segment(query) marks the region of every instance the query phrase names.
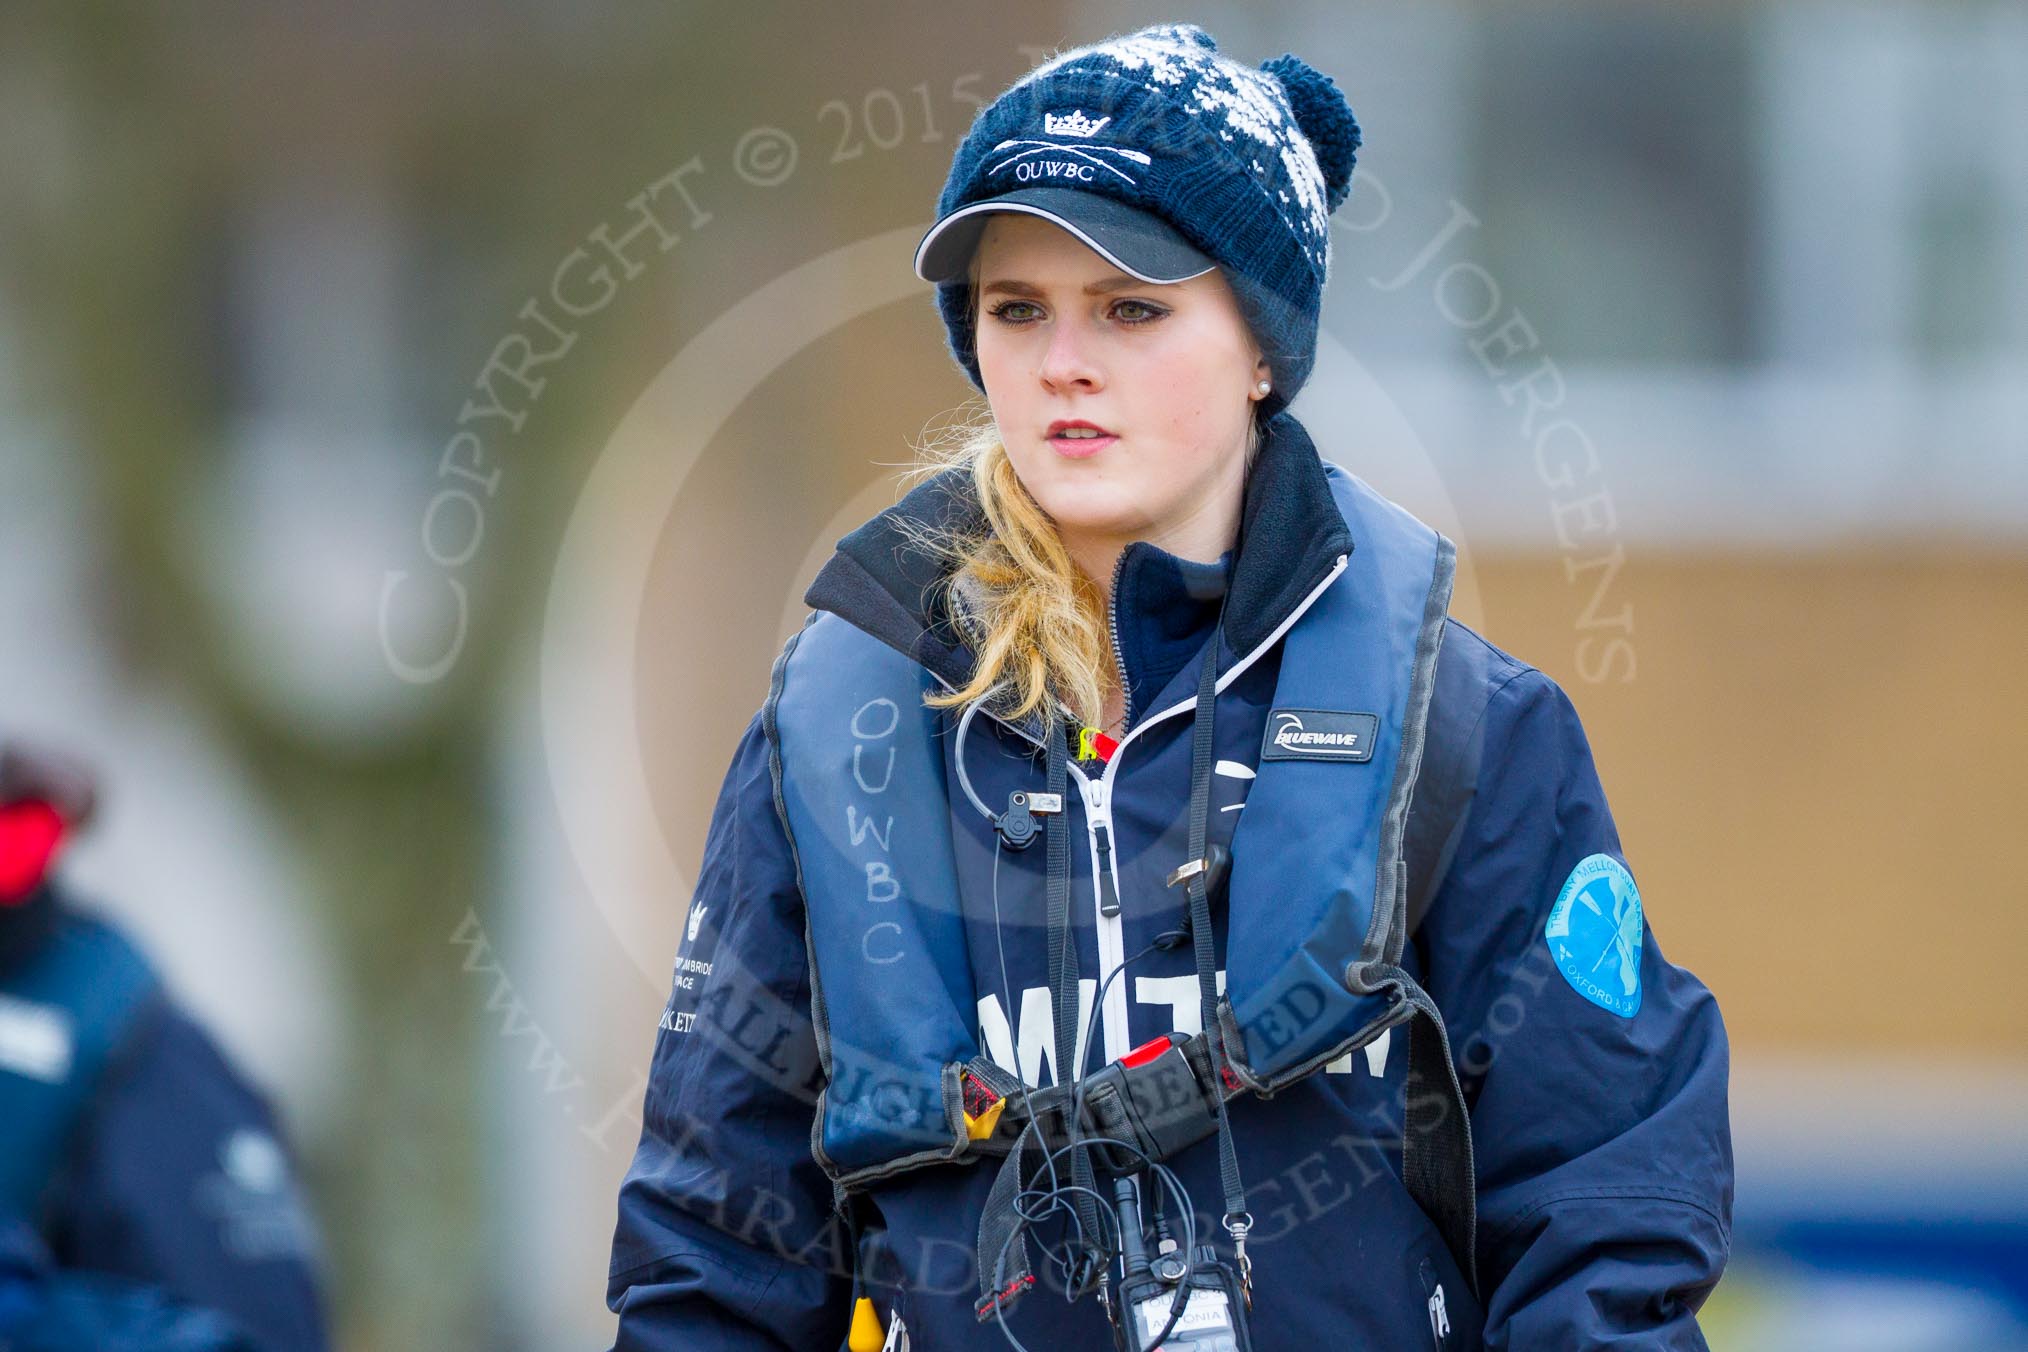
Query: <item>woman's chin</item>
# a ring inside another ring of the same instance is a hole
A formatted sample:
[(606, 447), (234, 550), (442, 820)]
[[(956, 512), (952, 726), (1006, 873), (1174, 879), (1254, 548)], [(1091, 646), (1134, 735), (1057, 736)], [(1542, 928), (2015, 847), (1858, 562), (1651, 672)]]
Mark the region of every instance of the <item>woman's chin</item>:
[(1104, 539), (1135, 537), (1144, 527), (1144, 515), (1137, 512), (1096, 509), (1089, 501), (1068, 504), (1063, 511), (1051, 510), (1045, 503), (1045, 509), (1056, 523), (1059, 532)]
[(1044, 467), (1030, 490), (1040, 508), (1056, 523), (1060, 531), (1106, 538), (1117, 537), (1131, 538), (1144, 528), (1148, 519), (1147, 504), (1136, 497), (1128, 487), (1116, 484), (1099, 475), (1061, 476)]

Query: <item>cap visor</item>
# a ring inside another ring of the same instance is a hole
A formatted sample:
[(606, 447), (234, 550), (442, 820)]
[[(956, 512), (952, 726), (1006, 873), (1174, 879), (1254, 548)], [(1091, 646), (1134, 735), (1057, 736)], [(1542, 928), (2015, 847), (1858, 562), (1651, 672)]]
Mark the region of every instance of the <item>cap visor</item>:
[(1067, 231), (1122, 271), (1151, 284), (1173, 284), (1201, 275), (1217, 267), (1215, 261), (1193, 246), (1162, 218), (1098, 193), (1064, 188), (1036, 188), (1019, 190), (957, 209), (934, 224), (917, 247), (913, 269), (922, 280), (939, 283), (962, 280), (990, 215), (1004, 211), (1045, 218)]

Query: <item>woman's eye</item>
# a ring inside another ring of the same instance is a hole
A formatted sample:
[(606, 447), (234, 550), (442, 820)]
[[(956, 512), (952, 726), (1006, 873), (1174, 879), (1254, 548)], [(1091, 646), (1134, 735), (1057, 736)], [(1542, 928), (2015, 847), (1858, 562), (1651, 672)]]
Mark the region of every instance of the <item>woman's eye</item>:
[[(1146, 301), (1127, 299), (1114, 303), (1112, 314), (1123, 323), (1131, 325), (1145, 324), (1165, 316), (1169, 312)], [(1035, 302), (1019, 300), (1009, 300), (992, 307), (989, 313), (1003, 323), (1024, 324), (1033, 320), (1036, 315), (1026, 312), (1039, 309)]]

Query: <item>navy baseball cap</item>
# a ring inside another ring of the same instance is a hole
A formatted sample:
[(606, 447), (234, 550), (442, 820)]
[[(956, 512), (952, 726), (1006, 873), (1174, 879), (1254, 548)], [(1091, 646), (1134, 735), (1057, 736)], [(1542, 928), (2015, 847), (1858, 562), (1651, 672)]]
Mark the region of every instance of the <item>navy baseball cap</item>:
[(1019, 189), (963, 206), (944, 215), (925, 235), (915, 253), (914, 270), (925, 281), (940, 283), (963, 281), (976, 248), (991, 214), (1009, 212), (1038, 216), (1064, 228), (1124, 272), (1150, 283), (1165, 284), (1187, 280), (1218, 267), (1216, 261), (1192, 245), (1162, 217), (1103, 194), (1065, 187), (1036, 187)]

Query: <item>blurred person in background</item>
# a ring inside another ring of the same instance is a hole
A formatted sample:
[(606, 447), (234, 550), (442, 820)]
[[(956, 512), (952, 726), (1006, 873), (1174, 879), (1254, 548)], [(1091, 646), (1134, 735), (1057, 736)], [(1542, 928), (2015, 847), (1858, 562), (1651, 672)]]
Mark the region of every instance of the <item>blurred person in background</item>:
[(328, 1346), (314, 1232), (269, 1105), (167, 992), (148, 961), (109, 921), (78, 906), (53, 869), (65, 841), (93, 818), (96, 791), (87, 772), (64, 757), (0, 744), (0, 1347), (21, 1352), (320, 1352)]
[[(620, 1194), (607, 1295), (622, 1352), (836, 1348), (1097, 1347), (1127, 1324), (1146, 1347), (1182, 1306), (1137, 1299), (1126, 1238), (1176, 1194), (1147, 1251), (1188, 1231), (1190, 1343), (1247, 1308), (1256, 1348), (1704, 1348), (1697, 1315), (1729, 1256), (1732, 1189), (1726, 1032), (1709, 989), (1658, 950), (1572, 701), (1550, 678), (1450, 619), (1451, 544), (1333, 463), (1285, 409), (1312, 369), (1332, 210), (1348, 195), (1360, 132), (1338, 87), (1292, 54), (1250, 69), (1221, 56), (1200, 27), (1149, 28), (1053, 58), (984, 110), (961, 146), (915, 271), (937, 289), (953, 352), (994, 413), (930, 479), (844, 539), (804, 598), (817, 611), (785, 649), (722, 786), (655, 1051), (639, 1147)], [(1055, 1263), (1030, 1271), (1020, 1221), (1046, 1217)], [(1066, 1302), (1027, 1295), (1044, 1275)], [(1093, 1135), (1128, 1143), (1103, 1160)]]

